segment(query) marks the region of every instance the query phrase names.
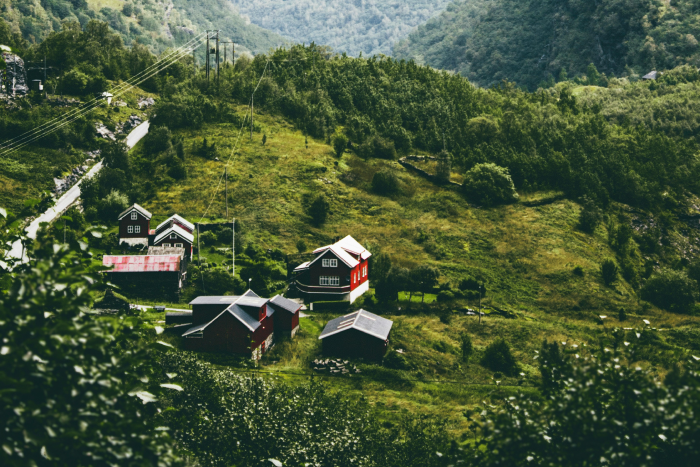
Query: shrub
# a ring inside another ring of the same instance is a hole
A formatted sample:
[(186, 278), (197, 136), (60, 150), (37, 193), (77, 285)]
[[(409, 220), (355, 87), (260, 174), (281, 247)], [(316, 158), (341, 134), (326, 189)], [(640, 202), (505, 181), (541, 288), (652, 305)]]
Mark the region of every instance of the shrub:
[(475, 278), (468, 277), (461, 280), (459, 284), (459, 289), (463, 292), (471, 291), (476, 292), (475, 296), (478, 297), (479, 293), (480, 285), (481, 285), (481, 294), (482, 298), (487, 296), (487, 289), (485, 284), (480, 284)]
[(618, 320), (622, 322), (627, 320), (627, 316), (626, 311), (624, 307), (621, 307), (618, 312)]
[(485, 163), (476, 165), (466, 173), (463, 185), (463, 190), (468, 197), (487, 206), (518, 201), (519, 196), (516, 191), (511, 177), (507, 169), (492, 163)]
[(468, 333), (462, 333), (460, 337), (461, 342), (461, 346), (462, 360), (468, 362), (473, 352), (473, 346), (471, 338)]
[(516, 361), (512, 354), (509, 346), (502, 338), (493, 342), (485, 349), (484, 354), (481, 360), (481, 364), (485, 367), (493, 371), (499, 371), (508, 376), (513, 376), (517, 374), (518, 370), (518, 366)]
[(308, 248), (306, 242), (302, 239), (301, 239), (297, 241), (296, 245), (297, 249), (300, 254), (308, 250), (306, 249)]
[(452, 291), (448, 290), (442, 290), (437, 296), (437, 301), (440, 302), (448, 302), (455, 299), (455, 295)]
[(619, 270), (617, 264), (611, 259), (606, 259), (601, 265), (601, 275), (604, 283), (608, 286), (612, 285), (618, 278)]
[(217, 241), (217, 237), (215, 233), (211, 231), (205, 231), (207, 232), (202, 232), (199, 236), (199, 240), (202, 245), (214, 245)]
[(323, 194), (317, 196), (311, 204), (309, 208), (309, 214), (311, 217), (314, 224), (318, 226), (322, 224), (326, 221), (331, 206)]
[(581, 266), (576, 266), (575, 268), (574, 266), (573, 273), (577, 276), (582, 277), (586, 274)]
[(700, 408), (700, 375), (697, 370), (698, 364), (693, 360), (685, 361), (686, 372), (662, 384), (656, 374), (633, 363), (638, 358), (623, 347), (618, 351), (602, 352), (595, 356), (572, 359), (565, 385), (554, 385), (545, 398), (523, 394), (505, 401), (505, 407), (487, 408), (481, 426), (483, 431), (466, 464), (480, 466), (507, 465), (536, 465), (540, 466), (567, 465), (598, 465), (602, 463), (622, 466), (645, 465), (649, 466), (696, 465), (700, 462), (700, 430), (697, 420), (697, 413)]
[(399, 180), (393, 172), (387, 170), (383, 170), (374, 174), (372, 181), (372, 190), (379, 195), (391, 195), (397, 193), (399, 190)]
[(368, 139), (364, 144), (358, 146), (357, 152), (359, 156), (366, 159), (371, 157), (390, 160), (394, 160), (396, 157), (396, 149), (393, 141), (377, 136)]
[(143, 142), (143, 147), (146, 154), (153, 155), (169, 150), (172, 146), (172, 135), (169, 129), (164, 126), (157, 126), (150, 129)]
[(685, 272), (677, 271), (666, 269), (655, 274), (646, 281), (641, 291), (642, 298), (661, 308), (671, 311), (683, 313), (689, 312), (697, 298), (697, 282), (689, 278)]
[(88, 75), (76, 69), (73, 69), (63, 75), (62, 81), (63, 91), (68, 94), (81, 95), (85, 92), (89, 79)]
[(110, 220), (114, 219), (129, 206), (129, 201), (127, 196), (113, 189), (101, 203), (101, 215), (104, 220)]
[(348, 137), (341, 133), (339, 133), (334, 136), (333, 141), (333, 146), (336, 157), (341, 158), (347, 148), (348, 144)]
[(439, 352), (442, 353), (454, 353), (454, 349), (450, 344), (445, 341), (439, 340), (433, 344), (433, 348)]
[(602, 214), (600, 210), (591, 200), (586, 197), (581, 203), (583, 205), (579, 215), (578, 226), (580, 230), (589, 234), (593, 233), (602, 220)]
[(393, 350), (390, 350), (384, 358), (382, 364), (388, 368), (400, 370), (405, 370), (410, 368), (410, 366), (407, 359), (404, 355)]

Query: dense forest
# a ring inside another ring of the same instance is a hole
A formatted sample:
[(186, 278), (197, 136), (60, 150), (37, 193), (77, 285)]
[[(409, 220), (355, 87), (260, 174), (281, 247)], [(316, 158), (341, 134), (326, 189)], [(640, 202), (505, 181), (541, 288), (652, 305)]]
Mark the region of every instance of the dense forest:
[(433, 1), (417, 0), (400, 1), (394, 0), (362, 0), (350, 1), (328, 0), (319, 1), (307, 0), (232, 0), (237, 9), (255, 24), (280, 34), (297, 43), (316, 43), (330, 46), (335, 51), (340, 53), (345, 52), (352, 56), (381, 54), (390, 55), (394, 43), (405, 37), (416, 27), (441, 12), (449, 0), (437, 0)]
[(151, 51), (159, 52), (169, 47), (187, 42), (192, 36), (208, 29), (221, 29), (224, 40), (233, 40), (252, 52), (265, 51), (282, 43), (283, 39), (276, 34), (245, 22), (233, 9), (227, 0), (177, 0), (165, 2), (150, 0), (138, 0), (123, 2), (73, 0), (48, 0), (37, 2), (21, 0), (16, 2), (4, 0), (0, 4), (0, 17), (7, 22), (11, 31), (19, 34), (30, 43), (40, 42), (52, 32), (59, 32), (65, 22), (78, 22), (84, 28), (91, 19), (105, 22), (122, 37), (123, 41), (129, 45), (134, 42), (147, 46)]
[(606, 75), (638, 77), (655, 69), (669, 69), (685, 64), (699, 65), (700, 58), (697, 39), (700, 29), (697, 22), (698, 3), (690, 0), (663, 1), (659, 0), (606, 0), (595, 2), (572, 0), (563, 1), (465, 0), (455, 2), (441, 15), (422, 26), (394, 48), (395, 58), (412, 58), (434, 67), (458, 72), (482, 86), (489, 86), (506, 78), (530, 89), (535, 89), (541, 82), (564, 75), (573, 76), (585, 74), (587, 66), (592, 63)]

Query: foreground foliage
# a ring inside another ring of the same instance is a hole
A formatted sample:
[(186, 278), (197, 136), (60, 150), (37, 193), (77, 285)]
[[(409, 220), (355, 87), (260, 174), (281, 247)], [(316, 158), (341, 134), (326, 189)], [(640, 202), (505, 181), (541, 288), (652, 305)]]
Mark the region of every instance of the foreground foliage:
[(418, 465), (431, 466), (443, 465), (442, 459), (435, 453), (449, 447), (444, 426), (410, 416), (390, 428), (382, 428), (366, 401), (349, 399), (341, 395), (331, 393), (326, 385), (313, 381), (296, 385), (216, 368), (199, 361), (195, 356), (170, 352), (162, 358), (163, 371), (178, 374), (178, 380), (183, 382), (184, 391), (175, 393), (167, 402), (170, 406), (164, 415), (180, 443), (203, 464), (213, 466), (256, 465), (270, 458), (278, 460), (287, 465), (311, 465), (316, 466), (339, 465), (392, 466)]
[(12, 273), (4, 272), (0, 275), (2, 290), (0, 294), (0, 328), (3, 338), (0, 354), (0, 415), (4, 428), (0, 436), (0, 463), (4, 466), (57, 465), (61, 466), (168, 465), (175, 463), (171, 442), (165, 427), (155, 428), (153, 417), (157, 408), (151, 403), (162, 388), (153, 382), (148, 350), (140, 344), (135, 323), (122, 319), (106, 319), (87, 313), (91, 300), (89, 292), (96, 280), (79, 256), (56, 244), (40, 243), (31, 254), (38, 258), (25, 265), (18, 265)]
[(488, 410), (481, 426), (483, 437), (478, 443), (483, 449), (474, 450), (474, 465), (536, 465), (545, 466), (606, 464), (624, 466), (643, 466), (696, 465), (700, 460), (700, 425), (696, 422), (700, 408), (700, 375), (698, 371), (698, 357), (689, 355), (682, 363), (686, 370), (671, 373), (662, 385), (649, 372), (635, 365), (635, 350), (625, 351), (629, 343), (625, 342), (618, 351), (606, 349), (595, 355), (582, 357), (578, 354), (584, 349), (572, 349), (564, 355), (555, 344), (544, 345), (542, 356), (542, 368), (545, 399), (541, 400), (521, 396), (508, 398), (503, 409)]

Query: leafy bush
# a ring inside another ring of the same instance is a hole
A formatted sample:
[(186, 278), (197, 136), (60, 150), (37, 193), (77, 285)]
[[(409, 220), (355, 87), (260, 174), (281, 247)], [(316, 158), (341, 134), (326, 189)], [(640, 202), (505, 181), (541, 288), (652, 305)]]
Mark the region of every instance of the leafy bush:
[(366, 142), (358, 146), (357, 152), (359, 156), (366, 159), (371, 157), (389, 160), (394, 160), (396, 157), (396, 149), (393, 141), (379, 136), (374, 136), (366, 141)]
[(452, 155), (448, 151), (444, 150), (439, 153), (438, 158), (436, 171), (435, 175), (438, 181), (442, 183), (446, 183), (450, 181), (451, 172), (452, 168)]
[[(488, 409), (482, 425), (482, 436), (466, 461), (471, 465), (482, 466), (506, 465), (598, 465), (602, 462), (622, 466), (643, 466), (696, 465), (700, 460), (700, 427), (695, 416), (700, 408), (700, 376), (695, 359), (684, 360), (685, 373), (661, 384), (655, 374), (636, 365), (637, 355), (621, 346), (617, 351), (604, 351), (592, 357), (569, 358), (559, 355), (553, 368), (563, 363), (566, 383), (551, 384), (544, 399), (523, 394), (505, 401), (505, 408)], [(545, 369), (543, 376), (551, 372)]]
[(602, 220), (602, 214), (599, 208), (586, 197), (582, 202), (582, 210), (580, 211), (578, 223), (578, 228), (584, 232), (591, 234), (593, 233)]
[(397, 176), (392, 172), (388, 170), (382, 170), (376, 173), (375, 173), (372, 179), (372, 190), (379, 195), (391, 195), (396, 194), (399, 190), (399, 182)]
[(114, 219), (129, 206), (129, 201), (127, 196), (114, 189), (106, 197), (101, 204), (101, 210), (100, 214), (103, 220), (112, 220)]
[(164, 372), (176, 373), (185, 391), (173, 392), (170, 399), (162, 401), (163, 417), (184, 449), (192, 453), (199, 464), (217, 467), (236, 465), (260, 465), (262, 459), (276, 459), (284, 465), (362, 465), (370, 467), (402, 467), (415, 464), (417, 459), (426, 467), (440, 466), (445, 464), (435, 451), (447, 452), (448, 440), (444, 424), (416, 418), (405, 418), (388, 428), (384, 428), (367, 402), (361, 398), (347, 398), (319, 383), (287, 384), (271, 379), (247, 376), (231, 370), (222, 370), (202, 362), (194, 355), (171, 352), (160, 360)]
[(580, 266), (575, 266), (573, 270), (574, 275), (581, 277), (582, 277), (586, 274), (585, 273), (584, 269)]
[(311, 217), (314, 224), (318, 226), (323, 224), (326, 220), (328, 216), (330, 208), (330, 204), (327, 200), (325, 196), (321, 194), (316, 197), (311, 204), (309, 208), (309, 214)]
[(444, 290), (439, 292), (437, 296), (437, 301), (440, 302), (448, 302), (455, 299), (455, 295), (452, 291), (448, 290)]
[(487, 206), (498, 204), (514, 202), (518, 200), (519, 196), (516, 191), (511, 177), (507, 169), (492, 163), (484, 163), (476, 165), (467, 172), (463, 183), (463, 188), (466, 195), (472, 199)]
[(303, 253), (307, 251), (308, 247), (306, 243), (303, 239), (299, 239), (296, 244), (296, 247), (299, 253)]
[(602, 278), (605, 285), (609, 286), (613, 284), (618, 278), (619, 274), (619, 269), (617, 265), (613, 260), (608, 258), (602, 262), (600, 270)]
[(697, 282), (689, 278), (685, 272), (671, 270), (665, 269), (651, 276), (646, 282), (642, 288), (641, 293), (642, 298), (652, 303), (661, 308), (671, 311), (682, 313), (686, 313), (690, 311), (698, 296), (698, 286)]
[(164, 389), (154, 379), (158, 370), (152, 363), (156, 355), (146, 347), (137, 320), (97, 318), (83, 311), (91, 306), (91, 298), (100, 280), (89, 260), (68, 249), (55, 249), (55, 245), (40, 238), (29, 252), (30, 262), (25, 268), (15, 268), (11, 278), (2, 272), (2, 282), (13, 284), (0, 290), (0, 326), (3, 336), (0, 363), (0, 418), (4, 422), (1, 437), (0, 463), (4, 466), (43, 465), (123, 465), (125, 461), (140, 465), (173, 465), (172, 443), (162, 422), (156, 422), (157, 408), (155, 402)]
[(156, 126), (150, 128), (148, 134), (144, 137), (143, 146), (144, 150), (147, 154), (152, 156), (168, 150), (172, 148), (172, 135), (169, 129), (164, 126)]
[(111, 168), (118, 169), (128, 172), (130, 168), (129, 148), (124, 142), (118, 141), (111, 142), (103, 146), (102, 153), (106, 166)]
[(332, 142), (334, 150), (336, 157), (341, 158), (348, 146), (348, 138), (342, 133), (337, 133), (333, 138)]
[(217, 235), (212, 231), (207, 231), (199, 234), (199, 240), (200, 244), (205, 245), (213, 245), (217, 243)]
[(384, 358), (382, 362), (384, 366), (388, 368), (400, 370), (405, 370), (410, 368), (407, 358), (403, 354), (399, 353), (394, 350), (390, 350)]
[(519, 370), (518, 365), (511, 352), (509, 345), (502, 339), (498, 339), (487, 346), (481, 360), (481, 365), (495, 372), (499, 371), (508, 376), (515, 376)]
[(471, 338), (468, 333), (462, 333), (460, 336), (462, 360), (468, 362), (470, 358), (473, 353), (473, 346)]

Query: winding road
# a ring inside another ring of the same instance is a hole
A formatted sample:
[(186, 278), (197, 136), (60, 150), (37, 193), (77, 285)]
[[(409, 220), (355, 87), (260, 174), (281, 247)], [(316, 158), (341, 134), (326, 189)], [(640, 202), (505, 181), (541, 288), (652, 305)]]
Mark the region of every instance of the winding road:
[[(25, 229), (27, 237), (35, 239), (39, 228), (42, 223), (49, 223), (54, 221), (58, 218), (71, 206), (80, 198), (80, 184), (85, 180), (91, 178), (99, 172), (103, 166), (103, 162), (99, 161), (72, 187), (61, 196), (55, 203), (55, 205), (47, 210), (39, 216)], [(130, 132), (125, 141), (130, 150), (148, 133), (150, 122), (147, 120), (139, 125)], [(26, 261), (27, 259), (20, 241), (16, 241), (9, 252), (8, 256)]]

